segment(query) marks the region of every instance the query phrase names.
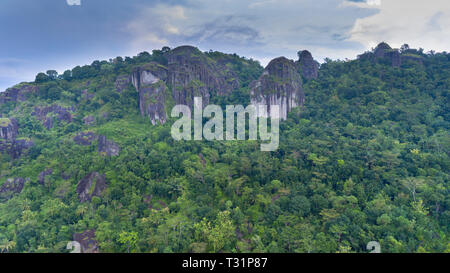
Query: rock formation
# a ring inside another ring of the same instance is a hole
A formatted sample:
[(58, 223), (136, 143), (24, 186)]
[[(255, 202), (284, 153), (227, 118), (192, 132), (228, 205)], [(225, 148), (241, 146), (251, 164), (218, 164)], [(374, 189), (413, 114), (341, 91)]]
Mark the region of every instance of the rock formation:
[(202, 96), (204, 104), (208, 104), (211, 96), (218, 95), (218, 96), (229, 95), (235, 89), (239, 87), (239, 83), (236, 76), (225, 66), (221, 66), (194, 47), (190, 46), (180, 46), (167, 53), (168, 65), (168, 83), (172, 88), (172, 94), (176, 104), (186, 104), (192, 107), (194, 96)]
[(26, 100), (29, 94), (38, 92), (38, 87), (30, 84), (20, 84), (8, 89), (4, 92), (0, 93), (0, 104), (1, 104), (12, 101), (15, 102), (21, 102)]
[[(268, 109), (272, 105), (279, 105), (280, 109), (280, 113), (279, 117), (284, 120), (287, 119), (287, 116), (291, 109), (300, 105), (303, 105), (305, 100), (302, 88), (302, 82), (301, 77), (294, 62), (284, 57), (280, 57), (271, 61), (267, 66), (259, 79), (251, 83), (251, 104), (256, 106), (263, 105), (267, 105)], [(268, 117), (267, 113), (258, 112), (258, 116)]]
[(9, 178), (0, 188), (0, 201), (1, 199), (6, 200), (8, 200), (12, 198), (14, 194), (18, 194), (19, 193), (23, 190), (26, 180), (23, 178)]
[(84, 146), (90, 146), (96, 140), (97, 136), (92, 132), (81, 132), (77, 134), (73, 139), (76, 144)]
[(106, 189), (106, 182), (105, 175), (100, 175), (100, 174), (96, 172), (92, 172), (86, 176), (77, 184), (76, 191), (79, 197), (80, 201), (80, 202), (84, 202), (91, 201), (94, 196), (100, 197), (102, 192)]
[(72, 122), (73, 117), (72, 116), (71, 112), (75, 111), (75, 107), (65, 107), (55, 104), (53, 104), (53, 105), (41, 107), (35, 107), (33, 112), (32, 115), (36, 116), (37, 119), (40, 120), (47, 129), (51, 129), (53, 126), (54, 121), (52, 116), (48, 115), (52, 113), (55, 114), (57, 119), (60, 121), (64, 121), (69, 123)]
[(378, 44), (376, 48), (372, 52), (368, 52), (358, 56), (358, 59), (368, 59), (373, 61), (382, 60), (389, 62), (393, 67), (399, 67), (405, 62), (409, 61), (413, 61), (423, 65), (423, 60), (422, 56), (414, 54), (409, 54), (404, 52), (400, 53), (398, 49), (394, 49), (390, 47), (387, 43), (383, 42)]
[(319, 66), (318, 62), (314, 60), (310, 52), (306, 50), (305, 50), (298, 52), (299, 59), (297, 63), (301, 71), (304, 78), (308, 80), (315, 79), (318, 77)]
[(45, 170), (41, 172), (38, 176), (38, 182), (42, 185), (46, 184), (45, 183), (45, 178), (48, 176), (52, 175), (53, 171), (53, 169), (51, 168), (46, 168)]
[[(203, 97), (203, 103), (208, 104), (212, 96), (227, 95), (240, 86), (236, 75), (227, 67), (217, 63), (196, 48), (191, 46), (180, 46), (164, 54), (168, 61), (167, 66), (155, 62), (151, 62), (137, 67), (134, 69), (129, 79), (139, 93), (139, 105), (142, 116), (148, 116), (153, 124), (166, 122), (171, 106), (179, 103), (193, 107), (193, 97), (198, 96)], [(117, 91), (122, 90), (127, 83), (127, 76), (121, 76), (116, 79), (115, 85)]]
[(17, 137), (18, 133), (18, 124), (15, 118), (0, 118), (0, 152), (5, 152), (9, 154), (13, 158), (18, 158), (22, 154), (23, 150), (27, 149), (33, 146), (34, 144), (32, 140), (26, 138), (22, 138), (18, 139)]

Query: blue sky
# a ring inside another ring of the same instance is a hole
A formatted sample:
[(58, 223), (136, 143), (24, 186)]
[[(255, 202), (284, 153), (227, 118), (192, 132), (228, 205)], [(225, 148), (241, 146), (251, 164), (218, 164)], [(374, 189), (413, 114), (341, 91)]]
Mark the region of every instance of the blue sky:
[(149, 51), (166, 45), (172, 47), (187, 44), (194, 45), (205, 51), (211, 49), (245, 56), (260, 60), (263, 65), (274, 57), (283, 56), (294, 59), (298, 50), (309, 49), (320, 62), (326, 57), (334, 59), (355, 58), (357, 54), (369, 49), (381, 41), (385, 41), (396, 47), (406, 42), (413, 47), (422, 47), (427, 50), (450, 51), (450, 3), (446, 0), (247, 0), (147, 0), (1, 0), (0, 6), (0, 91), (22, 81), (32, 81), (38, 72), (54, 68), (60, 72), (78, 65), (90, 64), (92, 61), (113, 58), (117, 56), (132, 56), (144, 50)]

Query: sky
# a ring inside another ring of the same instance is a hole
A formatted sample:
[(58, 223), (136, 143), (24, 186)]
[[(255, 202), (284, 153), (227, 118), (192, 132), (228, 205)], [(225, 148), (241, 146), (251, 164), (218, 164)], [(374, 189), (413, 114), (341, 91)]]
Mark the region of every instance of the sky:
[(174, 47), (187, 44), (197, 46), (203, 51), (214, 50), (241, 55), (258, 60), (265, 66), (272, 58), (283, 56), (297, 60), (297, 52), (307, 48), (320, 63), (327, 57), (333, 59), (354, 59), (358, 55), (384, 41), (397, 48), (406, 43), (415, 48), (422, 48), (439, 52), (450, 51), (450, 0), (228, 0), (0, 0), (0, 92), (22, 81), (33, 81), (36, 73), (54, 69), (61, 73), (78, 65), (90, 64), (95, 60), (107, 60), (119, 56), (134, 56), (143, 51), (151, 51), (165, 46)]

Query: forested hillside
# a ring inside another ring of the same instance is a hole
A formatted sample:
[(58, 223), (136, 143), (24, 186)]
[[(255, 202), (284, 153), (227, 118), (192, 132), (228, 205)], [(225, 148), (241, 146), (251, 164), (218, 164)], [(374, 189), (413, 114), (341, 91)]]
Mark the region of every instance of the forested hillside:
[[(449, 126), (450, 53), (427, 53), (404, 46), (399, 51), (381, 43), (376, 49), (350, 61), (328, 60), (319, 67), (307, 51), (299, 52), (299, 61), (282, 60), (265, 69), (255, 60), (218, 52), (201, 52), (193, 47), (167, 48), (141, 53), (137, 56), (94, 62), (90, 65), (72, 68), (61, 75), (52, 70), (37, 75), (35, 83), (20, 83), (0, 94), (0, 252), (65, 252), (68, 241), (80, 241), (84, 252), (365, 252), (369, 241), (379, 241), (382, 252), (450, 252), (450, 202), (449, 193), (450, 145)], [(282, 90), (295, 90), (301, 99), (280, 124), (280, 146), (275, 152), (262, 152), (258, 141), (175, 141), (169, 133), (175, 119), (170, 117), (170, 108), (180, 101), (192, 106), (192, 96), (203, 96), (205, 103), (248, 105), (252, 100), (254, 82), (266, 82), (263, 71), (268, 71), (272, 85)]]

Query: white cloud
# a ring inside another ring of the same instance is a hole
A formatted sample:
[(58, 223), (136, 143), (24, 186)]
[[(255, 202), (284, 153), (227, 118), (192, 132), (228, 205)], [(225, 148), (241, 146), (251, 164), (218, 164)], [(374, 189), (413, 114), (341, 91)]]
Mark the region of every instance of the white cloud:
[(66, 0), (67, 4), (71, 6), (78, 5), (78, 6), (81, 5), (81, 0)]
[(376, 46), (379, 42), (384, 41), (395, 47), (399, 47), (403, 44), (406, 43), (413, 47), (417, 48), (421, 47), (427, 50), (446, 51), (450, 51), (450, 3), (446, 0), (432, 0), (428, 1), (418, 0), (397, 0), (393, 1), (382, 1), (379, 5), (370, 7), (378, 10), (380, 12), (368, 17), (358, 19), (350, 33), (349, 41), (359, 42), (369, 48)]

